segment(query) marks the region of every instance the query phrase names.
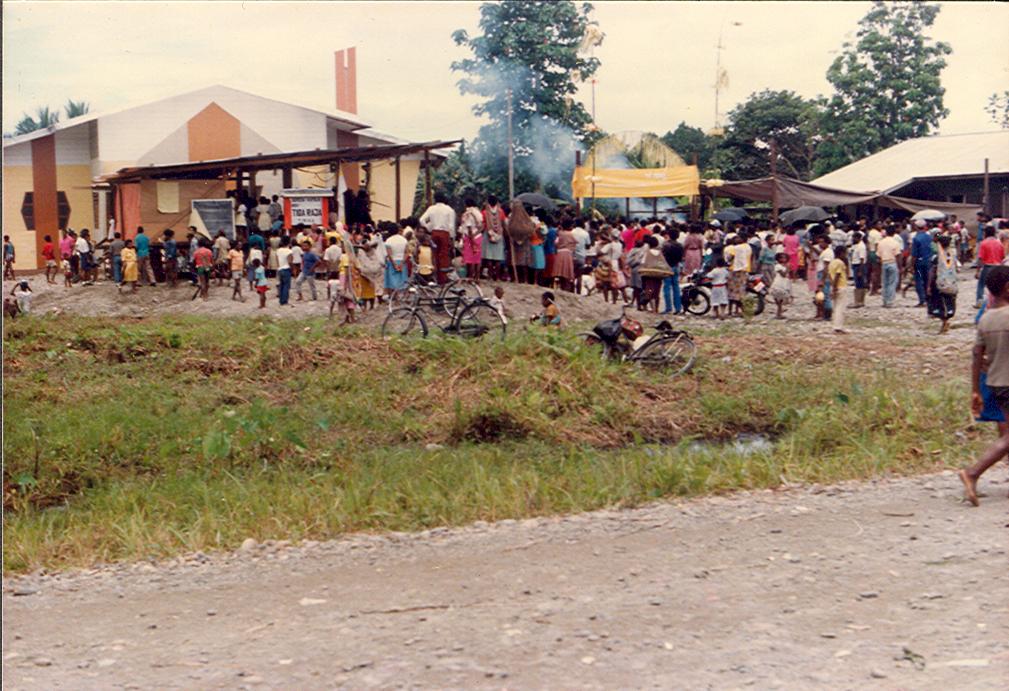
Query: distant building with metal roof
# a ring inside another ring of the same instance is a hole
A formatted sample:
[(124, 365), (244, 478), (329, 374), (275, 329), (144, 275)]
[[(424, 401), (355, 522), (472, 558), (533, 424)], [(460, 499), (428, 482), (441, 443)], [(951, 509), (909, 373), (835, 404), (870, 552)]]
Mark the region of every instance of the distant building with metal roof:
[[(1009, 130), (952, 135), (939, 135), (907, 140), (813, 180), (811, 184), (837, 189), (854, 190), (945, 202), (987, 204), (988, 212), (999, 216), (1009, 214)], [(987, 176), (988, 195), (985, 200), (985, 180)]]

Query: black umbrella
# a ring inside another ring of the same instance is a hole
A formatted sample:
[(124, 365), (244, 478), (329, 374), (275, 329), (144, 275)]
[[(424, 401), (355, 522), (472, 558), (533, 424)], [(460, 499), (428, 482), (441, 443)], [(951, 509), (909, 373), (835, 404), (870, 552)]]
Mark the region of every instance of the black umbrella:
[(779, 221), (786, 226), (801, 221), (815, 222), (822, 221), (832, 217), (832, 215), (820, 207), (812, 206), (802, 206), (782, 213), (779, 217)]
[(744, 209), (736, 207), (730, 207), (717, 212), (711, 217), (717, 220), (727, 222), (737, 222), (747, 217), (747, 213)]
[(515, 199), (531, 206), (548, 210), (554, 210), (556, 206), (555, 202), (545, 195), (537, 193), (524, 193), (516, 196)]

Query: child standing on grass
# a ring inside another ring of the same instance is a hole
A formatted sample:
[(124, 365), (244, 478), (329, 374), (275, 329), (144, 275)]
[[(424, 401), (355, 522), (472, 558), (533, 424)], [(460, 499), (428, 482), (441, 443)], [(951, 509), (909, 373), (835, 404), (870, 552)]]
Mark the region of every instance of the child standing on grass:
[(228, 253), (228, 258), (230, 265), (231, 275), (233, 282), (233, 289), (232, 300), (238, 300), (244, 303), (245, 299), (242, 295), (242, 283), (244, 276), (244, 255), (238, 247), (238, 242), (234, 240), (231, 244), (231, 248)]
[[(980, 417), (984, 407), (984, 400), (981, 389), (981, 375), (987, 366), (987, 385), (994, 400), (1004, 417), (1009, 417), (1009, 266), (993, 265), (986, 274), (983, 286), (988, 289), (993, 301), (992, 307), (985, 311), (978, 324), (973, 354), (971, 411), (975, 417)], [(959, 476), (964, 485), (966, 500), (974, 506), (979, 505), (976, 485), (982, 474), (1009, 452), (1009, 428), (1000, 428), (1001, 437), (988, 448), (973, 466), (959, 470)]]
[(776, 319), (785, 319), (784, 312), (785, 306), (791, 302), (792, 298), (790, 274), (790, 258), (788, 254), (784, 252), (779, 252), (776, 256), (776, 263), (774, 267), (774, 277), (770, 287), (770, 294), (776, 305), (777, 309)]
[(265, 309), (266, 305), (266, 296), (268, 289), (268, 284), (265, 269), (263, 265), (262, 259), (257, 257), (252, 262), (253, 281), (255, 286), (255, 290), (259, 296), (259, 309)]
[(715, 260), (714, 268), (707, 273), (706, 277), (711, 280), (711, 303), (713, 310), (714, 317), (721, 320), (725, 318), (729, 305), (728, 293), (727, 286), (729, 275), (725, 260), (720, 257)]

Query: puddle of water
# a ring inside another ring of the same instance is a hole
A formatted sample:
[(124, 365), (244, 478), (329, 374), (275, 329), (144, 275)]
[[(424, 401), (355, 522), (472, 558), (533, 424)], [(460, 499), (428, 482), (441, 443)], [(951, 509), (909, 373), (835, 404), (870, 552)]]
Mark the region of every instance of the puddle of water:
[(710, 441), (700, 440), (692, 442), (687, 448), (694, 452), (704, 451), (723, 450), (728, 449), (743, 456), (773, 450), (773, 442), (767, 435), (751, 433), (741, 433), (730, 441)]

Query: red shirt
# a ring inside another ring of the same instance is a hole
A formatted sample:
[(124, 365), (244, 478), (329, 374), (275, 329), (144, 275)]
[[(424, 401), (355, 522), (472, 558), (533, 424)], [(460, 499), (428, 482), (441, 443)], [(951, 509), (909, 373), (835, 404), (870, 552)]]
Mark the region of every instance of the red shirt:
[(995, 237), (988, 237), (980, 245), (978, 256), (982, 264), (987, 265), (996, 265), (1001, 264), (1005, 256), (1005, 252), (1001, 243)]
[(213, 265), (213, 254), (209, 248), (201, 247), (195, 251), (193, 258), (194, 264), (197, 268), (210, 267)]
[(49, 260), (55, 260), (55, 252), (53, 244), (50, 241), (44, 244), (42, 251), (42, 255), (44, 259)]

